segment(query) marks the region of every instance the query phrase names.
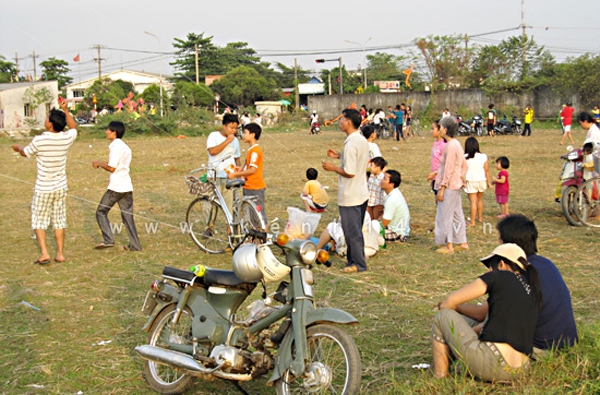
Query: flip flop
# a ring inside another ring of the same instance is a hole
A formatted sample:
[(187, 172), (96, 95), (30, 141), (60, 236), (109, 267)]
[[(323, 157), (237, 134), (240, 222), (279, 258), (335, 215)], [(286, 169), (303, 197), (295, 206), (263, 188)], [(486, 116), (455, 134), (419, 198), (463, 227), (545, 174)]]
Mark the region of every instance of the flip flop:
[(62, 263), (66, 262), (66, 259), (62, 260), (54, 259), (54, 262), (58, 263)]
[(453, 251), (449, 251), (446, 247), (442, 247), (435, 250), (437, 253), (446, 254), (452, 254), (455, 252)]
[(98, 250), (103, 249), (110, 248), (114, 247), (114, 244), (111, 244), (102, 242), (102, 243), (99, 244), (95, 246), (95, 249)]
[(51, 263), (51, 259), (39, 260), (39, 259), (35, 261), (34, 260), (33, 264), (45, 265)]

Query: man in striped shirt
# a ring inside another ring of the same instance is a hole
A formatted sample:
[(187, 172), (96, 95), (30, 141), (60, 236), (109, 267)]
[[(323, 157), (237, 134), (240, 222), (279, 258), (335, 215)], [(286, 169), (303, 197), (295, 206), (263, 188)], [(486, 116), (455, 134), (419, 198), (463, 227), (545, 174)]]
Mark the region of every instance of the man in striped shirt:
[[(34, 264), (48, 264), (51, 260), (46, 243), (46, 230), (52, 219), (57, 249), (55, 262), (65, 262), (64, 247), (66, 220), (66, 204), (67, 186), (66, 167), (67, 153), (77, 136), (76, 123), (67, 109), (67, 104), (65, 99), (58, 97), (58, 103), (63, 111), (52, 109), (46, 118), (45, 125), (47, 131), (34, 138), (30, 144), (23, 148), (18, 143), (12, 146), (13, 150), (26, 157), (36, 157), (37, 165), (37, 175), (31, 208), (32, 214), (32, 227), (41, 250), (41, 254)], [(68, 126), (69, 130), (64, 132), (65, 126)]]

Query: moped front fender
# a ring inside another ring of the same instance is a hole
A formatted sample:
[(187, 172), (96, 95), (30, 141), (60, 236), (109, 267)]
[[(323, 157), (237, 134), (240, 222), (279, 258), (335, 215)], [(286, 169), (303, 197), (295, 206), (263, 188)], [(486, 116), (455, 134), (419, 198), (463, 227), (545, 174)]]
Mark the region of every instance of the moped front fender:
[[(330, 323), (331, 324), (358, 324), (358, 320), (350, 314), (342, 310), (333, 308), (319, 308), (321, 309), (311, 310), (307, 313), (306, 328), (318, 324)], [(273, 373), (269, 380), (269, 384), (279, 379), (282, 373), (292, 366), (294, 359), (292, 356), (293, 331), (288, 331), (279, 347), (277, 359)]]

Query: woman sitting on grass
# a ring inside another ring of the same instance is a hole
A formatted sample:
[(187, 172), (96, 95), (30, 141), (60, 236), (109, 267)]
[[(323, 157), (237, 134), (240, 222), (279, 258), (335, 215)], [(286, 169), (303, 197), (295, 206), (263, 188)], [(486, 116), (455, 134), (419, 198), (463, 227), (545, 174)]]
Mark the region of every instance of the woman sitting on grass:
[[(447, 377), (451, 358), (460, 359), (470, 374), (486, 381), (497, 382), (513, 381), (523, 375), (529, 365), (529, 356), (533, 350), (533, 338), (541, 302), (538, 272), (526, 259), (525, 252), (516, 244), (508, 243), (498, 246), (492, 254), (480, 260), (490, 270), (471, 283), (452, 293), (438, 305), (440, 311), (435, 317), (432, 329), (432, 342), (434, 375), (438, 378)], [(459, 304), (478, 298), (488, 293), (488, 320), (480, 324), (458, 313), (456, 309)]]

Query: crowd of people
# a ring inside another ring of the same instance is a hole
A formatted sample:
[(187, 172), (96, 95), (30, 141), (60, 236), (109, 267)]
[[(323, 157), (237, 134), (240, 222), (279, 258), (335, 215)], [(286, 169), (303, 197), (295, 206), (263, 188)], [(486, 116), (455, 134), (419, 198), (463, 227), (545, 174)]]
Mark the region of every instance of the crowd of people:
[[(466, 228), (483, 221), (483, 192), (495, 185), (496, 200), (500, 207), (498, 230), (501, 243), (490, 255), (480, 259), (488, 271), (464, 287), (452, 293), (439, 304), (432, 331), (433, 371), (438, 378), (448, 375), (451, 359), (461, 359), (471, 374), (487, 381), (511, 381), (525, 374), (531, 359), (544, 354), (545, 350), (570, 346), (578, 340), (569, 291), (559, 271), (551, 261), (537, 254), (537, 230), (533, 221), (521, 215), (511, 215), (508, 208), (509, 186), (509, 158), (502, 156), (496, 159), (497, 176), (490, 175), (487, 155), (481, 152), (476, 137), (467, 138), (464, 149), (457, 139), (458, 127), (455, 119), (448, 114), (432, 124), (433, 143), (428, 180), (435, 195), (437, 207), (434, 238), (439, 253), (448, 254), (469, 249)], [(341, 152), (331, 147), (326, 153), (329, 159), (322, 162), (322, 170), (338, 174), (337, 203), (340, 219), (329, 224), (317, 240), (320, 248), (332, 240), (346, 258), (345, 273), (359, 273), (368, 269), (366, 257), (386, 242), (408, 242), (410, 233), (410, 209), (400, 189), (402, 179), (399, 171), (388, 168), (388, 162), (375, 142), (375, 126), (364, 122), (368, 115), (353, 107), (342, 111), (338, 126), (346, 136)], [(46, 229), (52, 221), (57, 248), (55, 262), (65, 262), (64, 244), (66, 223), (66, 155), (77, 136), (76, 123), (67, 109), (66, 100), (59, 98), (61, 110), (51, 110), (45, 124), (47, 130), (25, 147), (16, 144), (11, 147), (24, 156), (37, 158), (38, 170), (32, 205), (32, 223), (41, 251), (34, 263), (44, 265), (52, 261), (46, 243)], [(233, 193), (225, 187), (228, 179), (245, 178), (244, 196), (253, 196), (266, 223), (266, 186), (263, 175), (264, 155), (258, 143), (262, 133), (260, 124), (230, 113), (223, 115), (221, 130), (212, 132), (206, 140), (209, 167), (214, 168), (217, 185), (231, 210)], [(120, 122), (110, 122), (105, 137), (110, 141), (108, 161), (92, 161), (92, 167), (110, 172), (110, 182), (95, 214), (103, 239), (96, 249), (114, 248), (114, 240), (107, 218), (108, 211), (118, 202), (129, 238), (128, 251), (142, 250), (133, 217), (133, 188), (130, 176), (131, 149), (122, 141), (126, 127)], [(300, 199), (307, 212), (323, 212), (330, 202), (327, 192), (318, 180), (318, 170), (313, 167), (306, 169), (306, 181)], [(586, 141), (600, 148), (600, 129), (597, 124), (599, 118), (583, 112), (576, 119), (587, 132)], [(394, 121), (397, 140), (404, 138), (403, 125), (410, 125), (410, 107), (399, 105), (385, 117)], [(243, 130), (242, 141), (248, 145), (245, 163), (241, 165), (241, 152), (236, 133), (241, 122)], [(462, 206), (463, 188), (471, 204), (469, 222), (465, 217)], [(485, 294), (488, 301), (483, 304), (467, 303)], [(568, 110), (563, 118), (565, 126), (572, 111)], [(528, 105), (526, 117), (534, 111)]]

